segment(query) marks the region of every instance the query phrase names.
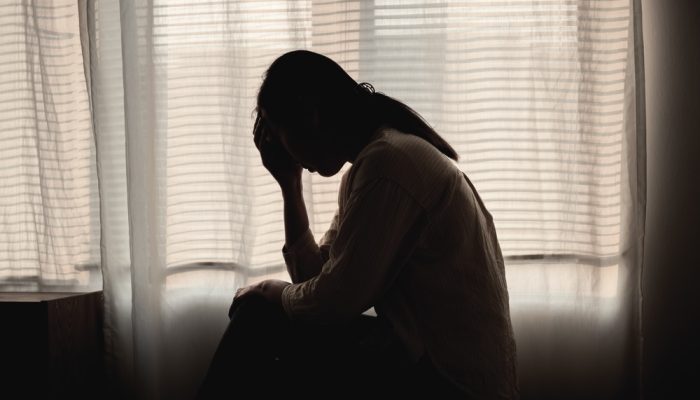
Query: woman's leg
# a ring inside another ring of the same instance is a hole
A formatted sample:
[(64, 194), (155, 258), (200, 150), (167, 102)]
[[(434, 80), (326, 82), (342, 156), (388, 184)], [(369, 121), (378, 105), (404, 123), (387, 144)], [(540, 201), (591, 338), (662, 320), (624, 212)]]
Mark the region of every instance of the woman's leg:
[(230, 321), (215, 353), (204, 381), (200, 388), (198, 399), (231, 398), (241, 393), (251, 394), (260, 392), (262, 398), (271, 397), (271, 392), (278, 388), (279, 379), (278, 356), (280, 352), (280, 338), (287, 336), (290, 322), (282, 310), (259, 296), (250, 296), (243, 299), (230, 313)]
[(243, 397), (239, 395), (273, 398), (278, 395), (298, 394), (307, 398), (351, 398), (400, 393), (399, 387), (411, 368), (388, 323), (378, 318), (361, 316), (345, 324), (319, 324), (289, 320), (281, 308), (269, 303), (263, 297), (251, 296), (238, 303), (229, 313), (231, 320), (221, 340), (199, 394), (200, 399)]

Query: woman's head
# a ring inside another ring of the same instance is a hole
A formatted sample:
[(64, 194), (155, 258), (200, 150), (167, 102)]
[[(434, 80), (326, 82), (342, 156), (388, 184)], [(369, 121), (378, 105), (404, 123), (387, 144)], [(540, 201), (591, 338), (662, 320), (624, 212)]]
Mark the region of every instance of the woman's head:
[(357, 84), (337, 63), (322, 55), (308, 51), (300, 50), (287, 53), (276, 59), (268, 69), (258, 95), (257, 108), (259, 115), (276, 137), (299, 163), (311, 170), (316, 170), (323, 175), (334, 175), (350, 157), (348, 147), (352, 147), (347, 139), (352, 139), (350, 132), (358, 128), (356, 121), (362, 117), (360, 89)]
[(420, 116), (403, 103), (368, 88), (368, 86), (360, 85), (335, 62), (329, 58), (310, 51), (299, 50), (286, 53), (275, 60), (267, 70), (257, 98), (258, 117), (298, 163), (310, 170), (316, 170), (325, 177), (337, 173), (346, 161), (352, 161), (365, 144), (373, 132), (381, 125), (389, 126), (406, 133), (417, 135), (431, 143), (450, 158), (457, 159), (456, 153)]

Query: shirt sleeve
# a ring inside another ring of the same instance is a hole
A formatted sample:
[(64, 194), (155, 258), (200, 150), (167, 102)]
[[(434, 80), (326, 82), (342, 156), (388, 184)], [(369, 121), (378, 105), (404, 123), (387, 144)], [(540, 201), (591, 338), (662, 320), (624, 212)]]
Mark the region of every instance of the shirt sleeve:
[(303, 282), (318, 274), (324, 261), (321, 257), (319, 246), (316, 243), (313, 235), (308, 228), (302, 235), (291, 244), (285, 244), (282, 251), (286, 266), (292, 282), (297, 283)]
[(321, 271), (322, 265), (329, 259), (329, 250), (337, 234), (338, 214), (337, 212), (330, 227), (321, 239), (320, 244), (316, 243), (313, 235), (309, 229), (291, 244), (285, 244), (282, 251), (286, 266), (293, 283), (301, 283), (317, 275)]
[(286, 266), (293, 283), (301, 283), (319, 274), (323, 265), (329, 258), (330, 249), (337, 236), (339, 225), (339, 217), (343, 212), (345, 205), (344, 197), (342, 194), (346, 189), (348, 175), (344, 174), (341, 179), (338, 200), (338, 209), (336, 212), (329, 228), (323, 236), (319, 244), (316, 243), (310, 228), (292, 243), (286, 243), (282, 250)]
[(375, 304), (390, 287), (415, 247), (426, 224), (425, 212), (415, 199), (397, 183), (387, 178), (377, 178), (351, 193), (339, 224), (336, 237), (330, 249), (329, 259), (323, 265), (319, 274), (306, 282), (293, 284), (285, 287), (282, 296), (283, 307), (290, 318), (319, 321), (343, 321), (358, 315)]

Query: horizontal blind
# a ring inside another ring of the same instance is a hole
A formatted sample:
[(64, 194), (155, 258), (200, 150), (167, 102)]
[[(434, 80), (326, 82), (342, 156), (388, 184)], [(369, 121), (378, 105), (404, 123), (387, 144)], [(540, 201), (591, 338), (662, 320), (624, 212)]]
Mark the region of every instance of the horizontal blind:
[(0, 286), (7, 290), (47, 290), (88, 285), (92, 274), (99, 273), (99, 211), (91, 119), (81, 44), (78, 6), (76, 1), (56, 0), (51, 2), (17, 1), (0, 3), (0, 121)]
[(152, 40), (150, 47), (155, 76), (156, 136), (164, 142), (162, 202), (164, 209), (165, 262), (168, 268), (206, 261), (230, 263), (252, 268), (281, 265), (281, 251), (284, 241), (281, 195), (276, 184), (262, 166), (252, 140), (252, 115), (255, 105), (255, 98), (265, 70), (277, 56), (288, 50), (308, 46), (308, 34), (310, 30), (310, 3), (303, 1), (154, 1), (152, 12), (152, 37), (145, 31), (144, 39)]

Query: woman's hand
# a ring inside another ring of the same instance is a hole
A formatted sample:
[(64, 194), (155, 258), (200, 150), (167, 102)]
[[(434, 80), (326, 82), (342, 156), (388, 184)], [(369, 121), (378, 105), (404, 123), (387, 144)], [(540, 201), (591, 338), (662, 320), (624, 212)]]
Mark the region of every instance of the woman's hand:
[(254, 141), (257, 149), (259, 150), (264, 167), (268, 170), (275, 180), (283, 187), (293, 186), (301, 181), (301, 176), (302, 168), (287, 152), (271, 130), (264, 119), (258, 114), (254, 126)]
[(282, 290), (291, 283), (279, 280), (266, 280), (256, 284), (240, 288), (236, 291), (231, 308), (233, 309), (245, 298), (249, 296), (259, 295), (265, 298), (269, 302), (276, 305), (282, 306)]

